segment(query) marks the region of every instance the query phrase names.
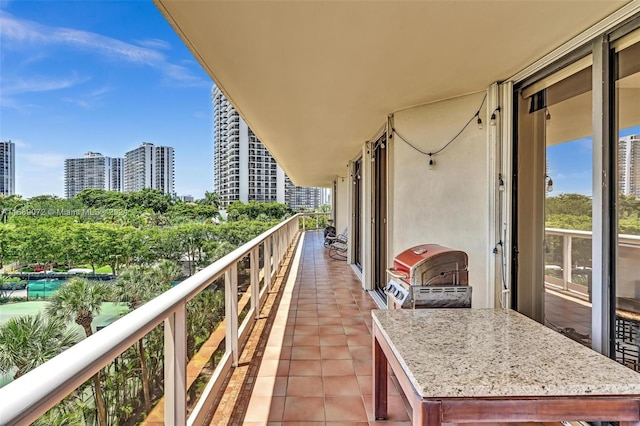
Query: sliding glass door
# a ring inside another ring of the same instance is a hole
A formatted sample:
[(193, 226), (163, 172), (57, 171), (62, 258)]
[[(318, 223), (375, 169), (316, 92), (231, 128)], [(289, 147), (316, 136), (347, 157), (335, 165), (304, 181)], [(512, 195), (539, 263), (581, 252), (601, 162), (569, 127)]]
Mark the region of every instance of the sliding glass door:
[(617, 142), (617, 180), (618, 184), (617, 205), (617, 244), (614, 286), (615, 303), (614, 328), (614, 353), (617, 360), (635, 370), (640, 372), (640, 31), (635, 31), (613, 43), (613, 77), (615, 81), (614, 97), (615, 101), (615, 119)]

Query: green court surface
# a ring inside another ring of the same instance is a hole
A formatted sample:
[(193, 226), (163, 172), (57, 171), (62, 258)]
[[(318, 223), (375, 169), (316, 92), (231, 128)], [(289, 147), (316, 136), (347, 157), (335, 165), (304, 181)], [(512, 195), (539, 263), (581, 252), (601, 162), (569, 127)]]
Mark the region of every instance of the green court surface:
[[(25, 302), (12, 303), (0, 305), (0, 325), (10, 318), (14, 316), (34, 314), (44, 311), (48, 301), (29, 301)], [(93, 324), (94, 331), (107, 325), (113, 322), (122, 316), (122, 314), (127, 312), (128, 308), (126, 304), (117, 304), (109, 302), (103, 304), (100, 314), (94, 319)], [(80, 326), (77, 326), (80, 331)]]

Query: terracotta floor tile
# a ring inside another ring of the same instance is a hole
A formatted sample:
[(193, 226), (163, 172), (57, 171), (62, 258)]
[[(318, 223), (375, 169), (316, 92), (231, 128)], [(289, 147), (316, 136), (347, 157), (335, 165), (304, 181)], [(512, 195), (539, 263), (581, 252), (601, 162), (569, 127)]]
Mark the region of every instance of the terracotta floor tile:
[(345, 375), (341, 376), (323, 376), (324, 394), (326, 396), (361, 396), (360, 387), (356, 376), (352, 375)]
[(288, 377), (286, 376), (276, 376), (273, 391), (273, 396), (286, 396), (286, 390), (288, 381)]
[(355, 371), (352, 360), (341, 360), (343, 359), (335, 360), (330, 359), (322, 361), (322, 376), (333, 376), (354, 375)]
[(368, 345), (354, 346), (348, 346), (351, 356), (354, 360), (358, 359), (359, 360), (372, 360), (372, 348), (371, 344)]
[(363, 320), (365, 319), (360, 316), (355, 316), (357, 317), (340, 317), (343, 325), (347, 326), (348, 325), (366, 325), (365, 321)]
[(347, 346), (320, 346), (321, 354), (321, 360), (332, 359), (351, 359), (352, 355), (349, 350)]
[(289, 373), (289, 369), (290, 361), (288, 360), (280, 360), (277, 367), (276, 376), (287, 376)]
[(369, 335), (353, 335), (349, 336), (345, 336), (347, 337), (347, 341), (349, 346), (362, 346), (371, 345), (372, 343), (372, 337)]
[(370, 335), (370, 332), (368, 328), (364, 325), (344, 325), (344, 333), (347, 335)]
[(343, 321), (341, 317), (337, 316), (335, 317), (321, 317), (317, 319), (319, 326), (334, 325), (342, 325)]
[(371, 397), (372, 393), (372, 391), (373, 381), (372, 376), (368, 376), (360, 375), (362, 376), (357, 376), (357, 380), (360, 388), (361, 395), (365, 398)]
[(339, 318), (341, 317), (340, 313), (336, 310), (319, 310), (318, 313), (318, 318), (327, 318), (332, 317)]
[(286, 397), (284, 409), (283, 421), (325, 421), (324, 398), (318, 397)]
[(348, 343), (347, 336), (343, 335), (339, 335), (323, 335), (319, 336), (320, 346), (347, 346)]
[(297, 323), (294, 329), (294, 336), (299, 335), (319, 335), (319, 327), (315, 325), (299, 325)]
[(314, 397), (323, 397), (323, 379), (319, 376), (289, 376), (286, 392), (287, 396)]
[(321, 376), (322, 372), (321, 361), (319, 360), (292, 360), (290, 364), (289, 371), (289, 376)]
[(326, 397), (325, 401), (326, 421), (366, 421), (368, 420), (363, 401), (361, 396), (342, 396), (340, 397)]
[(328, 326), (319, 327), (319, 333), (321, 336), (326, 335), (343, 335), (345, 334), (345, 330), (343, 326), (341, 325), (326, 325)]
[(310, 316), (306, 317), (298, 317), (295, 322), (296, 326), (318, 326), (319, 324), (319, 318), (316, 316)]
[(353, 360), (353, 366), (355, 371), (357, 375), (362, 376), (368, 376), (372, 375), (372, 371), (373, 367), (372, 360)]
[(292, 346), (291, 359), (294, 360), (320, 360), (320, 346)]

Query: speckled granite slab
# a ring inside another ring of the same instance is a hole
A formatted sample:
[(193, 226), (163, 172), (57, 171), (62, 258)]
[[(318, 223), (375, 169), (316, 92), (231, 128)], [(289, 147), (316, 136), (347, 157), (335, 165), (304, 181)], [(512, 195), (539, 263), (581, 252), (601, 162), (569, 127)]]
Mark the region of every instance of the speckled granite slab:
[(640, 395), (640, 375), (628, 368), (514, 311), (486, 309), (424, 309), (420, 310), (372, 310), (373, 322), (379, 327), (416, 390), (423, 398), (568, 395)]

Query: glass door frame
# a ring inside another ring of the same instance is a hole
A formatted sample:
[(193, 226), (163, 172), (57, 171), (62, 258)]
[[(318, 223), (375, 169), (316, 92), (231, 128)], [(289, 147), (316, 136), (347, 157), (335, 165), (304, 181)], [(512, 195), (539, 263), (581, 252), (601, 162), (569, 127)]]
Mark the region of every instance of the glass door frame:
[(518, 216), (517, 193), (516, 184), (518, 179), (517, 172), (518, 125), (517, 96), (522, 87), (550, 75), (589, 52), (593, 55), (592, 71), (593, 181), (593, 209), (592, 258), (593, 262), (592, 279), (592, 349), (611, 357), (615, 355), (615, 287), (618, 235), (617, 204), (617, 124), (615, 106), (614, 54), (612, 48), (612, 42), (640, 28), (640, 24), (636, 18), (617, 28), (610, 29), (543, 69), (513, 84), (514, 105), (513, 118), (513, 177), (512, 238), (514, 242), (511, 260), (512, 270), (511, 280), (512, 298), (512, 307), (518, 310), (517, 301), (519, 293), (518, 284)]

